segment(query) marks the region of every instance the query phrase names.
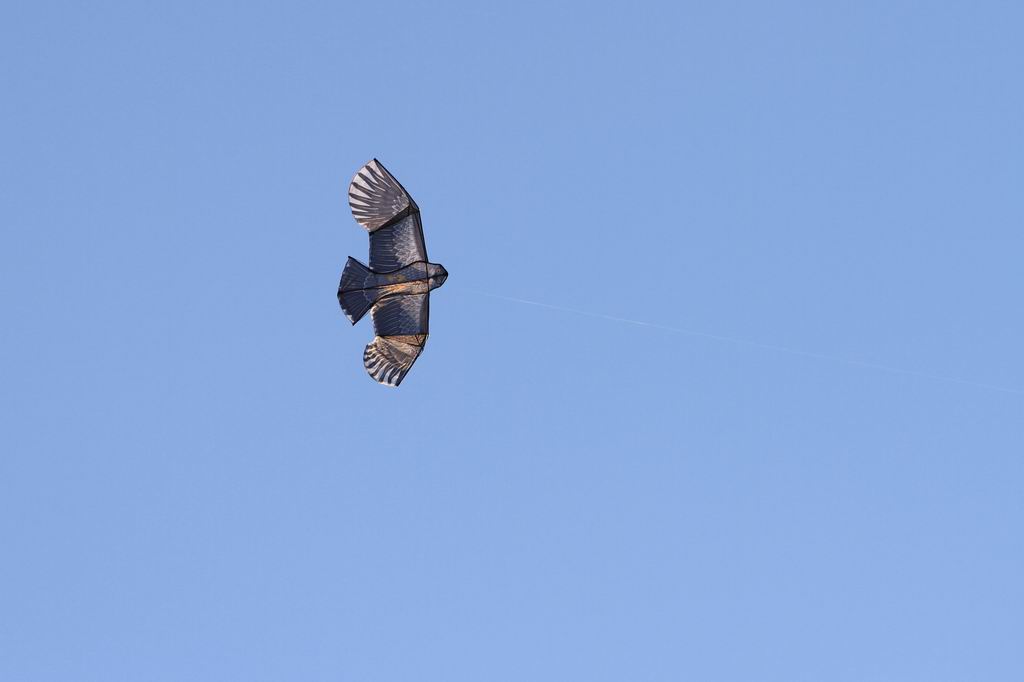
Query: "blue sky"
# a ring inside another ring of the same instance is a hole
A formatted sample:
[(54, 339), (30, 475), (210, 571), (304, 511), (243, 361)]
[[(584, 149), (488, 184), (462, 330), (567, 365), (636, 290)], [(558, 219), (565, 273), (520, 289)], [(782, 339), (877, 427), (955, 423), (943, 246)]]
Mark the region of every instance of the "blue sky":
[[(501, 4), (415, 3), (8, 3), (0, 13), (4, 310), (0, 479), (0, 678), (7, 680), (642, 681), (867, 681), (1022, 680), (1024, 620), (1024, 324), (1021, 320), (1024, 202), (1021, 7), (997, 2)], [(334, 296), (345, 257), (366, 258), (367, 238), (349, 214), (344, 192), (353, 171), (378, 156), (420, 203), (430, 256), (451, 274), (432, 300), (431, 342), (399, 390), (375, 386), (360, 365), (369, 325), (348, 326)], [(750, 341), (741, 343), (604, 319), (563, 308)]]

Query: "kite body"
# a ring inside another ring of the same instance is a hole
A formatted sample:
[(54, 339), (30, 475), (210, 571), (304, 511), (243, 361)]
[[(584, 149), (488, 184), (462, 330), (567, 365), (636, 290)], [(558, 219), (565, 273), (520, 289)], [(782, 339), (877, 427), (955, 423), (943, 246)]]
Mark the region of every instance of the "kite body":
[(365, 348), (363, 359), (367, 374), (383, 385), (398, 386), (422, 352), (429, 333), (429, 293), (444, 283), (448, 274), (442, 265), (428, 262), (418, 207), (402, 185), (374, 158), (357, 172), (349, 187), (349, 202), (355, 220), (369, 232), (370, 250), (368, 266), (350, 256), (343, 271), (338, 291), (338, 299), (344, 313), (354, 325), (370, 310), (376, 337)]

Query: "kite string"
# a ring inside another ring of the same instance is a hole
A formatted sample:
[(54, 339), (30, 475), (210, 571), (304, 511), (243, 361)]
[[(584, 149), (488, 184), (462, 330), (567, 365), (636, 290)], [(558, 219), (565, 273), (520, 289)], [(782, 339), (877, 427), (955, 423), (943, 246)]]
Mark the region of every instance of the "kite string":
[(852, 359), (794, 348), (690, 329), (603, 314), (514, 297), (501, 295), (474, 289), (466, 289), (468, 292), (487, 297), (569, 313), (639, 326), (658, 329), (669, 332), (699, 337), (820, 360), (835, 362), (880, 371), (948, 383), (953, 383), (1018, 395), (1024, 395), (1024, 390), (1014, 388), (983, 383), (954, 377), (907, 369), (876, 363)]

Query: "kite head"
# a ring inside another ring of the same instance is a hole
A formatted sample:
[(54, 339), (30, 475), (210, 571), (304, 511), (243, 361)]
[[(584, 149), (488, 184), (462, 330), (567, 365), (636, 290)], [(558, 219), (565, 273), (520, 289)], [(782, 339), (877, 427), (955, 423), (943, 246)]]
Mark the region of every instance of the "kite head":
[(438, 264), (428, 263), (427, 266), (427, 272), (429, 279), (429, 288), (432, 290), (442, 286), (447, 279), (448, 273), (444, 267)]

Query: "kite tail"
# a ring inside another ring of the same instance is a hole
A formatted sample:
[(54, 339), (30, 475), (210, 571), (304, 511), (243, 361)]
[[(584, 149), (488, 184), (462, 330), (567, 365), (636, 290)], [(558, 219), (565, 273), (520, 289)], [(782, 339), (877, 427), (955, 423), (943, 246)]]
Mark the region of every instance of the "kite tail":
[(377, 284), (376, 274), (366, 266), (353, 258), (349, 257), (342, 274), (338, 292), (338, 298), (344, 313), (353, 324), (357, 323), (380, 297), (380, 290), (376, 288)]

